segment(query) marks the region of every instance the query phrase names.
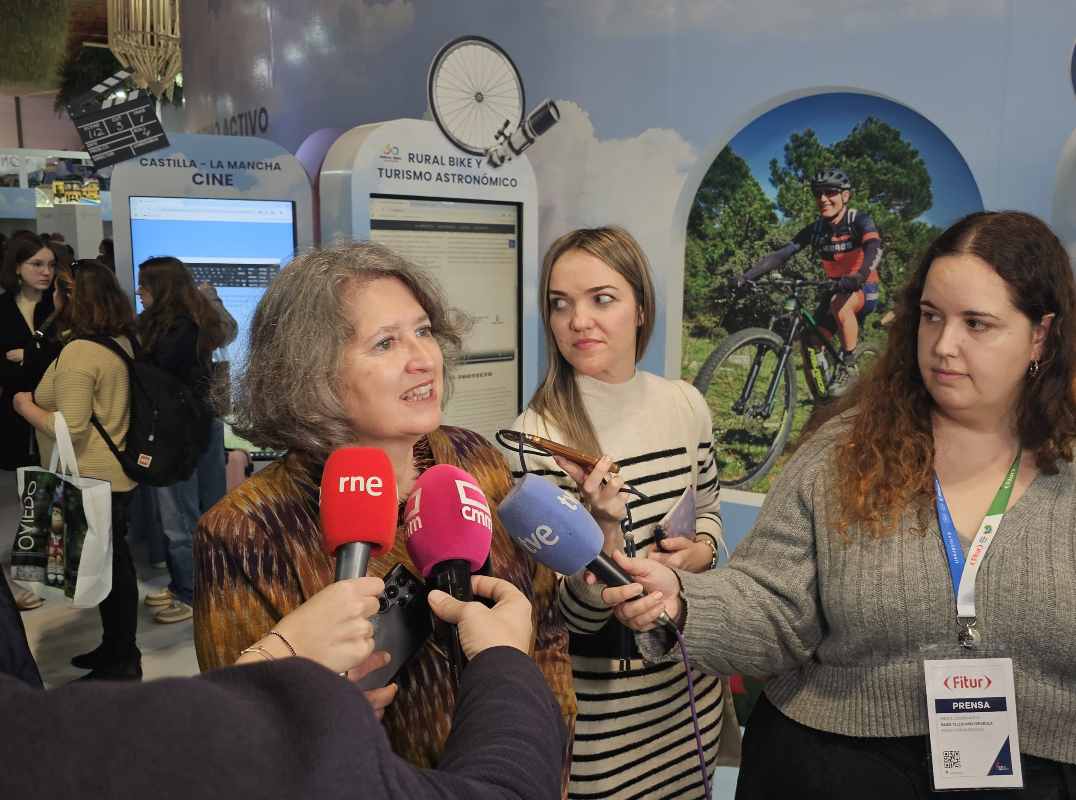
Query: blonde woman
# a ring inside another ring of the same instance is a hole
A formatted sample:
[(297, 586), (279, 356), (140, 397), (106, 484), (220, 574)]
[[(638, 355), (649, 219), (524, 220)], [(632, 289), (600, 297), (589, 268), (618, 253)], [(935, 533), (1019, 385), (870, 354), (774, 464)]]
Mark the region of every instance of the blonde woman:
[[(655, 326), (654, 291), (646, 258), (637, 242), (624, 229), (608, 227), (570, 232), (555, 241), (545, 256), (539, 289), (548, 355), (545, 379), (513, 427), (595, 454), (606, 454), (590, 473), (563, 459), (525, 456), (527, 471), (545, 476), (584, 499), (604, 531), (606, 553), (626, 549), (621, 523), (631, 506), (633, 548), (639, 555), (696, 573), (714, 567), (722, 534), (710, 414), (700, 393), (684, 381), (673, 381), (636, 369)], [(615, 619), (601, 597), (601, 588), (580, 574), (563, 578), (557, 599), (569, 629), (574, 682), (579, 709), (569, 789), (569, 797), (700, 797), (704, 795), (690, 716), (686, 672), (682, 663), (643, 664), (631, 633)], [(694, 681), (707, 765), (714, 766), (723, 723), (733, 745), (739, 741), (735, 715), (719, 678), (695, 674)], [(697, 493), (696, 538), (666, 539), (660, 549), (654, 542), (655, 526), (690, 485)], [(625, 502), (624, 482), (629, 482), (648, 497)], [(505, 451), (510, 464), (519, 471), (518, 452)], [(613, 460), (620, 466), (619, 475), (609, 473)]]

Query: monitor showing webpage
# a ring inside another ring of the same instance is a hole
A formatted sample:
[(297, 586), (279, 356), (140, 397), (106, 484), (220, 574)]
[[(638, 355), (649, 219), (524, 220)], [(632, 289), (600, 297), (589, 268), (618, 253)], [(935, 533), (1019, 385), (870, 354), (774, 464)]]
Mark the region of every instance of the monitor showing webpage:
[[(133, 196), (129, 198), (134, 285), (138, 286), (138, 265), (151, 257), (175, 256), (190, 269), (196, 284), (208, 283), (215, 287), (225, 307), (239, 325), (236, 339), (214, 355), (214, 361), (229, 361), (232, 373), (244, 361), (251, 320), (256, 306), (267, 287), (280, 269), (294, 254), (296, 243), (295, 207), (293, 201)], [(248, 444), (234, 440), (229, 447), (256, 450)], [(135, 295), (136, 311), (142, 312), (141, 300)]]
[(511, 425), (521, 408), (520, 314), (521, 292), (521, 204), (372, 194), (369, 203), (371, 239), (383, 244), (428, 272), (443, 289), (448, 304), (466, 313), (474, 323), (464, 341), (463, 357), (453, 373), (454, 391), (445, 410), (444, 423), (473, 429), (492, 441), (496, 430)]
[[(294, 255), (296, 240), (294, 203), (290, 201), (135, 196), (129, 199), (134, 273), (134, 285), (138, 286), (138, 265), (154, 256), (174, 256), (187, 264), (197, 284), (208, 283), (215, 287), (226, 308), (238, 323), (239, 335), (217, 358), (239, 364), (245, 351), (249, 325), (255, 308), (265, 289), (284, 263)], [(142, 312), (141, 303), (136, 294), (136, 311)]]

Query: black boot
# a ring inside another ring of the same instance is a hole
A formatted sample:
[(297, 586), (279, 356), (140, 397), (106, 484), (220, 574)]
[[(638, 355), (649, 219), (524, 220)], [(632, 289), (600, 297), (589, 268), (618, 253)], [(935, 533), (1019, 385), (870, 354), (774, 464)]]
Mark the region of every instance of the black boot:
[(97, 663), (90, 673), (76, 680), (83, 681), (101, 680), (124, 681), (140, 681), (142, 677), (141, 655), (137, 648), (134, 653), (124, 658), (114, 658), (102, 656), (102, 660)]
[(73, 657), (70, 662), (75, 668), (91, 670), (106, 663), (108, 659), (108, 654), (103, 643), (91, 651)]

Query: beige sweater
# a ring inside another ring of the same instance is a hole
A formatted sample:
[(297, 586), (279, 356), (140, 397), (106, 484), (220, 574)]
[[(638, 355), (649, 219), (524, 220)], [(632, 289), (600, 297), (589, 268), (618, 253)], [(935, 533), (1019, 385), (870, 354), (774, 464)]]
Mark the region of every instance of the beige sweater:
[[(65, 346), (60, 355), (47, 369), (34, 393), (35, 402), (46, 411), (62, 413), (69, 427), (81, 476), (110, 481), (113, 492), (131, 491), (137, 484), (125, 474), (121, 466), (91, 422), (91, 415), (95, 415), (118, 448), (123, 451), (129, 423), (129, 380), (127, 367), (117, 355), (101, 345), (85, 340), (77, 340)], [(53, 420), (50, 415), (48, 433), (38, 432), (37, 437), (43, 465), (48, 465), (55, 442)], [(133, 354), (131, 343), (122, 335), (115, 340), (129, 353)]]

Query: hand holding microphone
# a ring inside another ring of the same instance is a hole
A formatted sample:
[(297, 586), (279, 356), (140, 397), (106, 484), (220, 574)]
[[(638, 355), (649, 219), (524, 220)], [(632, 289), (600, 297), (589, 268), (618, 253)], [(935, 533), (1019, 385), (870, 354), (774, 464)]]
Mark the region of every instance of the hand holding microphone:
[(492, 599), (496, 603), (492, 609), (476, 602), (462, 602), (439, 590), (430, 591), (428, 602), (435, 615), (446, 622), (457, 626), (462, 649), (467, 659), (472, 659), (485, 650), (493, 647), (504, 646), (513, 647), (529, 655), (533, 640), (532, 606), (524, 595), (512, 584), (504, 580), (486, 576), (476, 575), (470, 578), (474, 596)]
[[(387, 455), (377, 448), (349, 447), (334, 451), (326, 462), (322, 476), (319, 509), (325, 550), (336, 557), (335, 578), (339, 586), (364, 578), (371, 556), (379, 556), (392, 548), (395, 538), (397, 518), (397, 497), (395, 473)], [(365, 658), (333, 670), (347, 674), (348, 680), (357, 681), (370, 672), (388, 664), (388, 653), (373, 653), (373, 626), (367, 622), (370, 627), (370, 651)], [(395, 683), (365, 693), (379, 718), (396, 693)], [(378, 586), (371, 615), (377, 612), (377, 595), (385, 589), (381, 579), (373, 579)]]
[[(537, 561), (562, 574), (573, 575), (586, 568), (609, 587), (621, 587), (623, 597), (639, 597), (645, 587), (634, 582), (628, 573), (602, 550), (604, 539), (598, 524), (577, 499), (548, 481), (532, 474), (526, 474), (499, 504), (499, 515), (510, 536)], [(659, 614), (658, 619), (671, 626), (670, 619)], [(660, 597), (648, 598), (648, 602), (660, 602)]]
[(373, 627), (369, 619), (378, 611), (378, 596), (385, 587), (380, 578), (366, 577), (331, 584), (279, 621), (273, 628), (274, 633), (264, 637), (255, 645), (266, 654), (261, 654), (256, 650), (242, 657), (238, 663), (254, 662), (268, 658), (285, 658), (294, 655), (310, 659), (337, 673), (345, 672), (369, 660), (374, 652)]
[[(447, 464), (438, 464), (425, 471), (416, 481), (405, 510), (405, 532), (408, 554), (431, 590), (437, 589), (464, 603), (473, 599), (471, 575), (482, 568), (489, 555), (492, 541), (492, 517), (488, 503), (475, 478), (461, 469)], [(465, 656), (457, 631), (449, 624), (435, 616), (434, 635), (448, 655), (453, 674), (457, 682), (465, 664)]]
[[(643, 632), (651, 630), (659, 624), (669, 624), (678, 619), (682, 611), (679, 579), (672, 569), (656, 561), (645, 558), (630, 558), (619, 552), (612, 556), (617, 564), (633, 581), (627, 586), (608, 585), (602, 592), (602, 600), (613, 609), (614, 614), (621, 623), (633, 630)], [(647, 592), (640, 598), (640, 591)]]

